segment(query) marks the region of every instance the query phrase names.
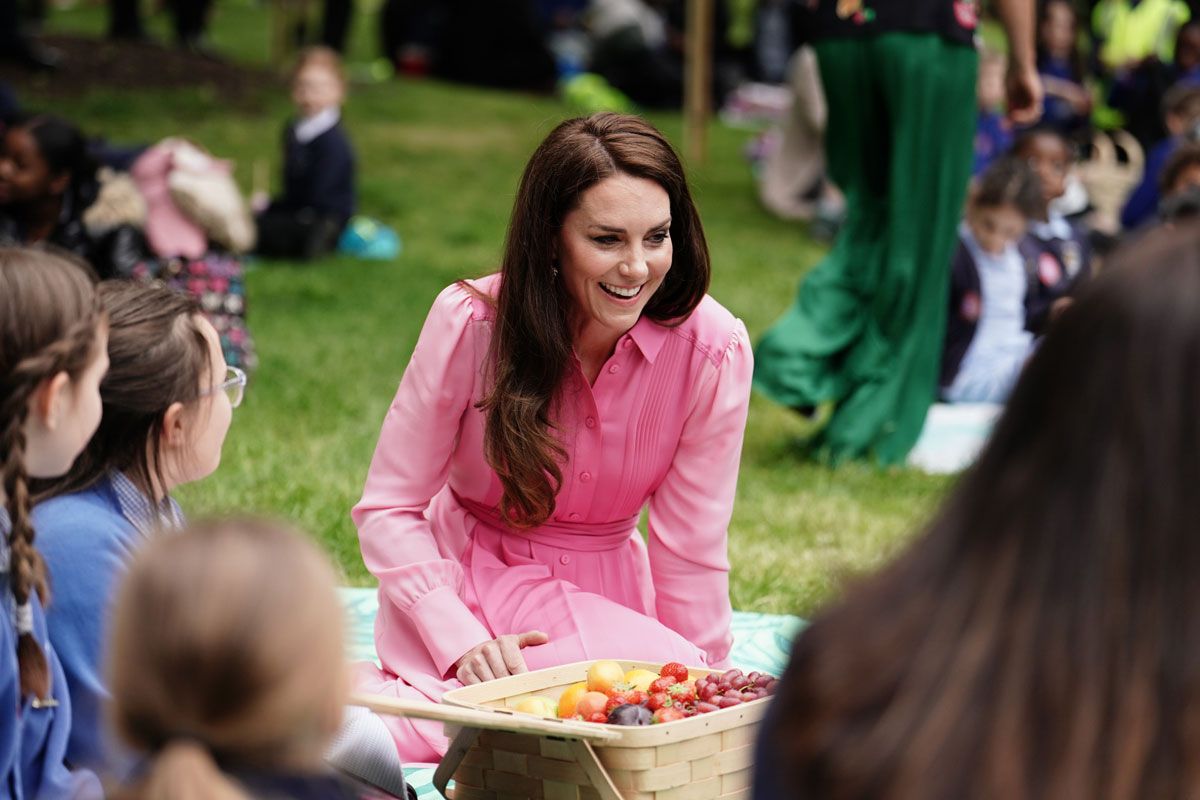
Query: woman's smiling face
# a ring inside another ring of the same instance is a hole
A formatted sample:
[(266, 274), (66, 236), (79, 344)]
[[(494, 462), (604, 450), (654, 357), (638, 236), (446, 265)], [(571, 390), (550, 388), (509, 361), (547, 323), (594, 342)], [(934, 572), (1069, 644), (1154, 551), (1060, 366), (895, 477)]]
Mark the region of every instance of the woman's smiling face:
[(577, 339), (582, 331), (618, 338), (634, 326), (654, 293), (661, 285), (672, 264), (673, 247), (670, 237), (671, 213), (669, 195), (659, 184), (651, 180), (619, 173), (601, 181), (584, 192), (577, 207), (567, 214), (561, 229), (558, 253), (562, 279), (573, 304), (572, 323)]

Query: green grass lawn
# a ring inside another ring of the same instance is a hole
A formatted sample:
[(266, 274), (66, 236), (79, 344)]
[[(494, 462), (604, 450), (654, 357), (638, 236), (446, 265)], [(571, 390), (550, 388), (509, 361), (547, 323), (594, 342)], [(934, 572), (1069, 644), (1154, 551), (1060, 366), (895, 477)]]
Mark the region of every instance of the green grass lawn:
[[(271, 513), (292, 519), (317, 536), (335, 556), (349, 583), (369, 584), (348, 513), (362, 486), (379, 427), (430, 303), (440, 289), (457, 278), (486, 274), (495, 268), (519, 172), (536, 143), (571, 110), (554, 100), (411, 80), (355, 84), (345, 116), (360, 157), (360, 208), (396, 227), (405, 242), (402, 256), (393, 263), (363, 263), (337, 257), (312, 265), (261, 263), (248, 274), (250, 321), (262, 361), (228, 438), (221, 468), (212, 478), (178, 492), (190, 514), (241, 510)], [(830, 468), (803, 460), (794, 444), (798, 426), (788, 413), (756, 396), (752, 405), (730, 545), (734, 607), (747, 610), (808, 613), (830, 596), (844, 575), (871, 567), (892, 553), (931, 511), (948, 482), (913, 472), (852, 465)], [(774, 219), (760, 209), (741, 150), (748, 134), (713, 124), (710, 161), (690, 170), (714, 257), (713, 295), (743, 319), (756, 338), (791, 301), (799, 278), (822, 252), (798, 226)], [(278, 140), (289, 105), (280, 86), (264, 85), (261, 102), (246, 110), (231, 110), (202, 87), (187, 91), (150, 93), (98, 88), (82, 98), (52, 100), (37, 86), (20, 87), (26, 104), (70, 116), (90, 132), (118, 141), (147, 141), (180, 133), (237, 162), (239, 181), (248, 189), (254, 161), (268, 161), (278, 171)], [(266, 11), (248, 0), (222, 0), (212, 31), (216, 48), (244, 61), (265, 62), (268, 42)], [(88, 6), (54, 12), (49, 29), (99, 35), (103, 28), (102, 9)], [(352, 52), (360, 75), (373, 53), (372, 14), (359, 14)], [(651, 117), (678, 143), (681, 125), (677, 113)], [(151, 29), (164, 34), (163, 20), (155, 19)]]

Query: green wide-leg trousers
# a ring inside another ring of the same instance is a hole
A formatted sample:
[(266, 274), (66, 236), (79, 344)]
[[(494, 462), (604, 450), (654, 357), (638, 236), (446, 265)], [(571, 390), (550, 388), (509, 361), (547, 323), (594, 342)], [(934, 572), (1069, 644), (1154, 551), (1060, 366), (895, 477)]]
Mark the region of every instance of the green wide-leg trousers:
[(873, 457), (886, 464), (901, 463), (917, 439), (936, 390), (946, 318), (949, 267), (970, 174), (976, 118), (975, 90), (978, 59), (974, 50), (931, 34), (892, 33), (868, 38), (824, 40), (816, 48), (829, 109), (826, 144), (829, 173), (847, 197), (847, 219), (830, 253), (804, 278), (795, 303), (765, 335), (756, 349), (755, 386), (769, 397), (791, 407), (809, 407), (832, 401), (835, 407), (819, 443), (834, 459)]

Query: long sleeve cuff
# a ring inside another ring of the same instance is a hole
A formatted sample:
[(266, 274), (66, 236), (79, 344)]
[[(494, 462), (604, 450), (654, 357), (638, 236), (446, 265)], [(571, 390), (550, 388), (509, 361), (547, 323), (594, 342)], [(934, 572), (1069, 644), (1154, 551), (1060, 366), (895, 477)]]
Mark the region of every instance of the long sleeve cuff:
[(408, 609), (408, 615), (415, 625), (440, 674), (444, 676), (449, 674), (457, 661), (470, 649), (494, 637), (470, 611), (457, 593), (449, 587), (442, 587), (427, 593)]

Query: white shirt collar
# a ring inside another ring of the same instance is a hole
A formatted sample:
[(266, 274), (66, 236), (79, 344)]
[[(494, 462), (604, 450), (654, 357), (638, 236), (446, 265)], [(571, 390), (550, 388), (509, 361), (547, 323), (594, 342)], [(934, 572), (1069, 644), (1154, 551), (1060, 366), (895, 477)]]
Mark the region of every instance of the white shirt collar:
[(333, 127), (340, 121), (340, 109), (336, 106), (332, 106), (299, 121), (294, 128), (294, 136), (300, 144), (307, 144)]
[(1075, 237), (1073, 230), (1068, 220), (1061, 214), (1051, 211), (1048, 220), (1044, 222), (1036, 220), (1030, 220), (1029, 230), (1038, 240), (1047, 241), (1055, 239), (1064, 240), (1071, 240)]

